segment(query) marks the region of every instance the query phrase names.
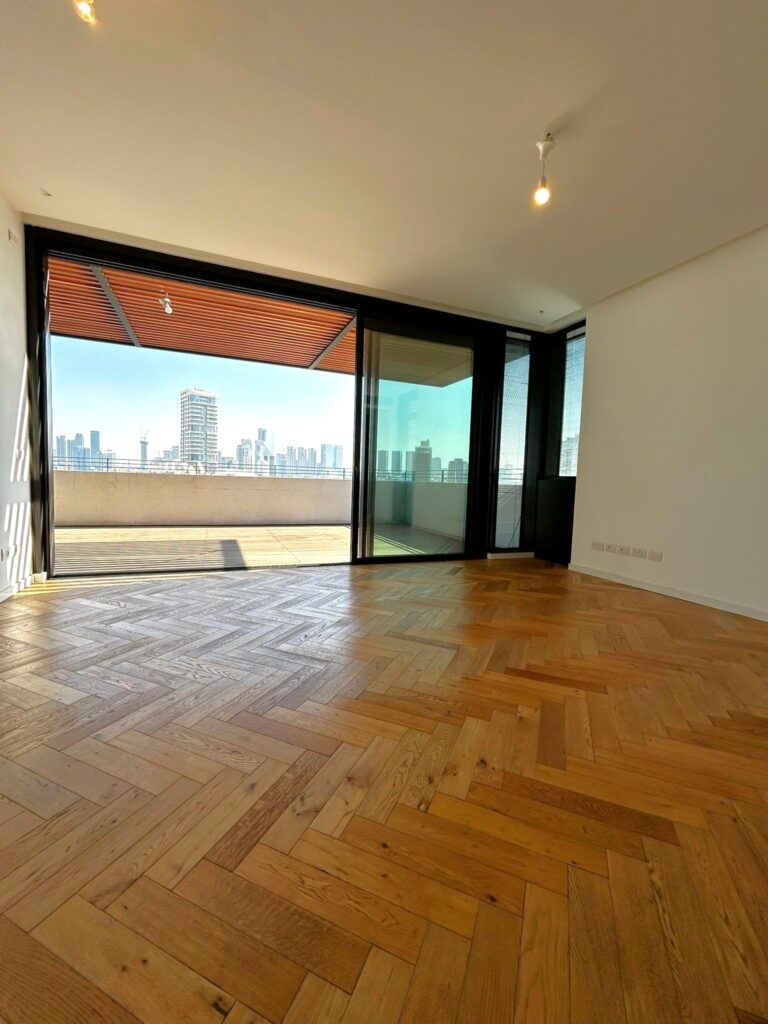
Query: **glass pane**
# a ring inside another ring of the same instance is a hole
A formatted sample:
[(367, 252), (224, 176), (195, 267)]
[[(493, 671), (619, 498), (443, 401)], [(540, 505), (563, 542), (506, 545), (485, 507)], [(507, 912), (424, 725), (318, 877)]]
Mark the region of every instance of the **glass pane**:
[(529, 345), (520, 343), (506, 343), (500, 442), (497, 508), (495, 544), (499, 548), (516, 548), (520, 546), (520, 535), (526, 442), (530, 357)]
[(575, 476), (577, 471), (583, 382), (585, 349), (586, 337), (570, 338), (566, 343), (564, 393), (559, 474), (563, 476)]
[(376, 332), (367, 333), (369, 380), (369, 426), (367, 443), (368, 493), (366, 554), (377, 556), (462, 553), (465, 546), (473, 360), (470, 347), (426, 341)]

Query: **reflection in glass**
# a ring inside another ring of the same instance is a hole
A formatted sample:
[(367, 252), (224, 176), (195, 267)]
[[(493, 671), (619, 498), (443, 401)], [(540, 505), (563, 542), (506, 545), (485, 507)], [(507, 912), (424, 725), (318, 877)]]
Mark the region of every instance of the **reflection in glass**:
[(497, 509), (495, 545), (498, 549), (519, 548), (522, 510), (523, 482), (525, 460), (530, 360), (529, 344), (506, 343), (500, 440)]
[(583, 336), (570, 339), (566, 341), (564, 393), (559, 474), (563, 476), (576, 476), (578, 459), (586, 337)]
[(369, 423), (367, 440), (368, 506), (366, 537), (367, 554), (378, 556), (461, 553), (465, 547), (473, 357), (469, 346), (440, 343), (369, 331), (366, 337), (368, 352)]

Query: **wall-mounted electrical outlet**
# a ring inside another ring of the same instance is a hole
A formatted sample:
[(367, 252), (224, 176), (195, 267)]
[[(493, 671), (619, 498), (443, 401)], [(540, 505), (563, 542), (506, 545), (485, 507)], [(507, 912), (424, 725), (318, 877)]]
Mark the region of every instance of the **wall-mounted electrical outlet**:
[(630, 555), (630, 547), (627, 545), (621, 545), (621, 544), (617, 546), (617, 553), (623, 555)]
[(653, 550), (649, 550), (647, 554), (648, 560), (656, 562), (661, 562), (664, 554), (660, 551)]
[(645, 559), (647, 556), (647, 550), (643, 548), (637, 547), (633, 547), (631, 551), (632, 556), (638, 558)]
[(617, 549), (617, 545), (614, 543), (605, 543), (605, 552), (616, 553)]
[(598, 551), (603, 551), (605, 547), (604, 543), (600, 541), (593, 540), (592, 545), (592, 549)]
[(8, 240), (12, 245), (17, 246), (18, 244), (18, 237), (14, 231), (10, 228), (8, 228)]

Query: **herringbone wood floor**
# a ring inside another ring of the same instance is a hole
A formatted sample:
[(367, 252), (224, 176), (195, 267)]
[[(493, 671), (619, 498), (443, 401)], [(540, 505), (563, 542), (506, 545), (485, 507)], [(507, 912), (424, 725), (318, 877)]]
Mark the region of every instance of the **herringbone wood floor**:
[(11, 1024), (223, 1024), (395, 1024), (623, 1024), (756, 1022), (768, 1015), (768, 625), (528, 562), (475, 562), (407, 566), (281, 570), (42, 587), (0, 606), (0, 1017)]

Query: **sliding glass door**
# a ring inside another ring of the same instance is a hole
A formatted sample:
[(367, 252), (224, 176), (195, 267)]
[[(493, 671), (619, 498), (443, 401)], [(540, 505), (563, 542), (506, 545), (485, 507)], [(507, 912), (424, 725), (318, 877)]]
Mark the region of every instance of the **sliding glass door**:
[(393, 558), (460, 555), (466, 551), (467, 510), (470, 473), (470, 438), (474, 353), (471, 343), (429, 340), (400, 333), (391, 328), (365, 331), (364, 407), (362, 421), (362, 501), (358, 553), (363, 558)]
[(506, 342), (499, 439), (494, 550), (514, 550), (520, 548), (525, 474), (530, 366), (530, 344), (526, 342)]

